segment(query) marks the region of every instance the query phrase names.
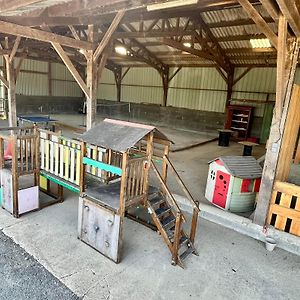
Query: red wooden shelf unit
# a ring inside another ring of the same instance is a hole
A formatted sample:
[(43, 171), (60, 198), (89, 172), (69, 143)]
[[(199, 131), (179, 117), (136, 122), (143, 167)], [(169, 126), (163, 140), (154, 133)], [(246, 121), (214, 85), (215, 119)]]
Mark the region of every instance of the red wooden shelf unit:
[(237, 139), (241, 140), (245, 140), (249, 135), (253, 112), (254, 107), (250, 106), (234, 105), (229, 105), (227, 109), (227, 117), (225, 127), (226, 129), (230, 129), (237, 132)]

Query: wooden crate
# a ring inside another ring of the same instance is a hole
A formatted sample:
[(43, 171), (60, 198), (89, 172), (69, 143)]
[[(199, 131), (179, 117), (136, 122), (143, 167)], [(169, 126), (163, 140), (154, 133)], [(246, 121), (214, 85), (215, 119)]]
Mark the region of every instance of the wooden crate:
[(299, 236), (300, 236), (300, 186), (285, 182), (276, 181), (274, 185), (267, 223), (273, 226), (277, 229)]

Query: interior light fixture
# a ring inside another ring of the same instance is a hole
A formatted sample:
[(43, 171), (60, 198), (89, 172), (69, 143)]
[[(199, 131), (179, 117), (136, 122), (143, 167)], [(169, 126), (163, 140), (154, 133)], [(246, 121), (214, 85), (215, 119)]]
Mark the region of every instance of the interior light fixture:
[(121, 55), (127, 55), (127, 49), (125, 47), (121, 46), (116, 46), (115, 48), (115, 52)]
[(184, 47), (189, 48), (193, 47), (192, 46), (190, 42), (185, 42), (183, 43)]
[(269, 39), (265, 38), (263, 39), (250, 39), (250, 43), (253, 49), (254, 48), (272, 48), (272, 46)]
[(147, 6), (147, 10), (149, 11), (162, 10), (160, 9), (174, 8), (182, 6), (184, 6), (196, 4), (198, 3), (198, 0), (173, 0), (171, 1), (166, 1), (168, 2), (150, 4)]
[(83, 49), (80, 49), (78, 50), (79, 52), (80, 53), (84, 55), (85, 54), (85, 50)]

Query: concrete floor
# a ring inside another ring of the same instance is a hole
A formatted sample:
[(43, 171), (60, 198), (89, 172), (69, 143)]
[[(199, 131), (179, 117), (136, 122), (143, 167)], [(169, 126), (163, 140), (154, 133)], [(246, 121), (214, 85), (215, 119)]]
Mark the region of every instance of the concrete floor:
[(0, 272), (1, 280), (0, 299), (12, 300), (19, 299), (38, 300), (45, 299), (49, 300), (64, 299), (80, 299), (74, 294), (70, 290), (48, 271), (30, 255), (28, 253), (0, 231), (0, 263), (1, 267)]
[[(300, 257), (278, 249), (268, 253), (261, 242), (204, 220), (200, 218), (196, 240), (196, 246), (200, 256), (190, 256), (186, 261), (186, 270), (171, 266), (169, 250), (157, 233), (130, 220), (126, 220), (125, 224), (123, 260), (120, 264), (116, 265), (76, 238), (77, 222), (77, 195), (68, 193), (65, 202), (23, 216), (19, 219), (14, 219), (4, 211), (0, 211), (0, 228), (7, 235), (11, 237), (74, 292), (85, 299), (171, 299), (277, 299), (298, 299), (300, 290), (299, 281)], [(242, 147), (232, 141), (229, 148), (218, 147), (216, 141), (203, 146), (169, 154), (177, 169), (195, 197), (204, 203), (208, 203), (203, 196), (205, 187), (208, 167), (207, 162), (221, 155), (242, 154)], [(77, 127), (80, 123), (80, 116), (53, 116)], [(260, 157), (265, 149), (261, 146), (254, 149), (254, 156)], [(171, 183), (174, 192), (180, 193), (175, 183)], [(177, 135), (184, 134), (187, 140), (187, 133), (178, 131)]]
[(123, 261), (119, 264), (115, 264), (76, 238), (77, 216), (77, 197), (70, 193), (65, 202), (23, 216), (19, 219), (14, 219), (4, 211), (0, 211), (0, 222), (3, 233), (11, 237), (77, 295), (86, 299), (229, 299), (298, 299), (300, 290), (299, 281), (300, 257), (278, 249), (268, 253), (262, 243), (204, 220), (200, 219), (196, 240), (196, 247), (199, 252), (199, 256), (190, 256), (185, 262), (186, 270), (170, 265), (170, 254), (161, 237), (155, 232), (139, 224), (127, 219), (125, 223)]

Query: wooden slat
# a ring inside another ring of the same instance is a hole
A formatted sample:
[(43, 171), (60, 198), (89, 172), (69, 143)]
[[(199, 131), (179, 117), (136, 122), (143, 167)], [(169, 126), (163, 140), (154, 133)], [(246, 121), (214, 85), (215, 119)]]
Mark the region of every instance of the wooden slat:
[(300, 186), (298, 186), (294, 184), (285, 182), (277, 181), (276, 181), (274, 185), (274, 190), (277, 191), (288, 194), (293, 195), (297, 196), (295, 197), (300, 197)]
[[(275, 227), (281, 230), (284, 230), (286, 225), (287, 217), (286, 215), (279, 215), (281, 214), (277, 215), (275, 223)], [(292, 196), (288, 194), (284, 193), (281, 194), (280, 203), (280, 207), (282, 207), (289, 208), (290, 206)]]
[[(294, 219), (293, 219), (290, 229), (290, 233), (295, 235), (300, 236), (300, 221), (298, 221)], [(300, 214), (300, 198), (297, 198), (296, 203), (295, 210), (299, 212), (299, 216)]]
[(281, 206), (276, 204), (272, 204), (270, 207), (273, 214), (275, 214), (283, 216), (287, 216), (291, 219), (296, 220), (296, 222), (300, 222), (300, 212), (293, 209), (287, 208)]

